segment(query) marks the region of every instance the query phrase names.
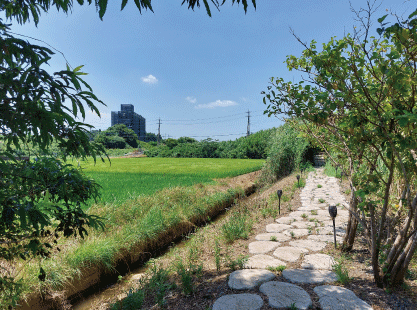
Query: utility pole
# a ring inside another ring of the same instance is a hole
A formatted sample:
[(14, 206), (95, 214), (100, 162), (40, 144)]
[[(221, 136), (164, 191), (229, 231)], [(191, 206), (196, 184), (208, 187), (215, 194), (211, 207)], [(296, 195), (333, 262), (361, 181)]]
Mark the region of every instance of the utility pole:
[(247, 132), (247, 136), (251, 135), (250, 134), (250, 112), (248, 109), (248, 112), (246, 112), (248, 115)]
[(157, 145), (161, 144), (160, 143), (160, 129), (161, 121), (159, 117), (158, 124), (158, 132), (157, 141)]

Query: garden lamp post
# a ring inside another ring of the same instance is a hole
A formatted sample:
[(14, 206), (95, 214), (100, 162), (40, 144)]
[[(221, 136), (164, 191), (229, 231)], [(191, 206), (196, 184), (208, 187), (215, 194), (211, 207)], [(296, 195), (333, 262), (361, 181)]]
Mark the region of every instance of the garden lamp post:
[(305, 169), (303, 167), (301, 170), (301, 175), (303, 175)]
[(341, 170), (341, 178), (340, 182), (342, 182), (344, 174), (343, 170), (342, 172)]
[(337, 215), (337, 206), (329, 206), (328, 210), (333, 222), (334, 237), (334, 241), (335, 247), (336, 249), (336, 236), (335, 223), (335, 219)]
[(277, 195), (279, 199), (279, 216), (280, 214), (280, 201), (282, 194), (282, 190), (277, 190)]
[(336, 174), (336, 178), (337, 178), (337, 174), (338, 166), (337, 164), (335, 167)]
[(300, 186), (299, 182), (300, 178), (300, 175), (297, 175), (296, 177), (298, 181), (298, 188)]

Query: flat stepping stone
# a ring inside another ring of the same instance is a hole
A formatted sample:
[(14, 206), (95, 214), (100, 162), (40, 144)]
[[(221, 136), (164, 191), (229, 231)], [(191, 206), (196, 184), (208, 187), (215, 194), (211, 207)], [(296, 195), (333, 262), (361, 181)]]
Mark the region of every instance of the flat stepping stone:
[(267, 225), (266, 226), (266, 231), (270, 233), (273, 232), (280, 232), (284, 230), (292, 228), (292, 226), (291, 225), (283, 224), (269, 224)]
[(308, 253), (308, 250), (303, 248), (291, 247), (285, 246), (287, 247), (280, 247), (275, 250), (273, 254), (276, 257), (285, 261), (290, 262), (295, 262), (300, 258), (301, 254)]
[(235, 271), (230, 274), (228, 284), (230, 288), (240, 290), (247, 290), (252, 289), (256, 287), (265, 282), (270, 281), (275, 278), (275, 274), (270, 271), (262, 269), (245, 269), (241, 270)]
[(309, 233), (308, 229), (290, 229), (283, 232), (284, 234), (291, 237), (296, 238), (308, 235)]
[(301, 284), (318, 284), (331, 283), (337, 281), (337, 275), (333, 271), (325, 270), (300, 269), (285, 269), (282, 273), (283, 277), (291, 282)]
[(325, 216), (327, 215), (314, 215), (310, 213), (309, 215), (308, 213), (308, 219), (313, 219), (313, 220), (315, 219), (319, 221), (327, 221), (325, 222), (331, 221), (331, 217), (329, 215)]
[(334, 259), (330, 256), (325, 254), (309, 254), (304, 256), (304, 259), (302, 265), (301, 263), (301, 268), (308, 269), (317, 269), (332, 270), (332, 268), (335, 263)]
[(294, 305), (297, 309), (308, 309), (312, 304), (311, 298), (305, 290), (298, 286), (290, 283), (274, 281), (270, 281), (265, 283), (261, 285), (259, 290), (268, 297), (269, 305), (275, 308), (289, 308)]
[[(273, 241), (283, 242), (287, 241), (291, 239), (292, 238), (282, 233), (264, 233), (256, 236), (255, 237), (256, 240), (261, 241), (269, 241), (275, 240)], [(272, 237), (272, 240), (271, 239)]]
[(244, 293), (246, 294), (235, 294), (225, 295), (217, 299), (213, 305), (213, 310), (260, 310), (263, 305), (263, 300), (259, 295), (255, 294), (250, 294)]
[[(334, 234), (332, 226), (327, 226), (323, 227), (319, 227), (317, 232), (317, 229), (316, 232), (317, 234), (326, 235), (332, 235)], [(336, 235), (340, 236), (344, 236), (346, 232), (345, 229), (338, 227), (336, 227)]]
[(304, 221), (300, 222), (296, 222), (292, 223), (291, 227), (292, 226), (294, 226), (296, 228), (303, 229), (307, 229), (308, 227), (312, 227), (310, 228), (313, 229), (315, 228), (315, 226), (314, 222)]
[[(307, 239), (316, 241), (330, 243), (334, 243), (334, 236), (332, 235), (311, 235), (307, 237)], [(336, 235), (336, 242), (340, 244), (341, 243), (343, 242), (343, 237), (339, 236)]]
[(326, 286), (319, 286), (314, 288), (314, 292), (319, 296), (319, 301), (320, 305), (323, 310), (371, 310), (373, 309), (369, 304), (364, 301), (360, 299), (351, 291), (345, 288), (338, 286), (324, 285)]
[(294, 222), (294, 219), (291, 217), (283, 217), (276, 219), (276, 222), (282, 224), (290, 224)]
[(319, 210), (320, 208), (316, 206), (303, 206), (301, 207), (300, 208), (299, 206), (298, 211), (309, 212), (316, 210)]
[(294, 247), (298, 247), (307, 249), (313, 251), (319, 251), (323, 249), (327, 246), (327, 243), (323, 242), (316, 241), (310, 240), (298, 240), (294, 241), (290, 241), (289, 244)]
[(286, 263), (269, 255), (261, 254), (257, 255), (255, 255), (249, 258), (247, 262), (245, 263), (244, 268), (251, 269), (266, 269), (269, 267), (273, 267), (286, 266)]
[(271, 251), (277, 248), (280, 244), (279, 242), (269, 241), (257, 241), (249, 244), (249, 253), (254, 254), (263, 254)]
[(307, 211), (294, 211), (290, 213), (289, 212), (288, 217), (295, 218), (300, 218), (298, 217), (302, 218), (303, 215), (307, 215), (307, 217), (309, 212)]

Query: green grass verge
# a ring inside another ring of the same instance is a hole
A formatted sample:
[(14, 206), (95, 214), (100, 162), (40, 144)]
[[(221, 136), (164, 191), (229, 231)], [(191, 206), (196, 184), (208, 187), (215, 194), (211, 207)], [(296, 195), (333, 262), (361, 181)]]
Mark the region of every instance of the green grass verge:
[(173, 237), (180, 237), (184, 232), (184, 228), (188, 229), (212, 216), (214, 212), (233, 202), (237, 195), (244, 195), (241, 188), (231, 189), (221, 192), (215, 192), (206, 185), (197, 185), (189, 187), (180, 187), (165, 189), (153, 195), (140, 197), (129, 200), (120, 205), (110, 204), (99, 204), (91, 206), (89, 213), (98, 215), (104, 218), (106, 223), (106, 231), (93, 231), (83, 240), (74, 240), (60, 239), (58, 246), (63, 250), (57, 253), (50, 259), (42, 261), (42, 266), (46, 274), (45, 282), (40, 282), (37, 276), (39, 272), (39, 262), (33, 261), (26, 264), (22, 273), (26, 295), (32, 292), (49, 292), (64, 290), (73, 279), (82, 278), (85, 271), (91, 269), (106, 271), (111, 271), (120, 259), (130, 261), (135, 259), (135, 253), (143, 253), (170, 243)]

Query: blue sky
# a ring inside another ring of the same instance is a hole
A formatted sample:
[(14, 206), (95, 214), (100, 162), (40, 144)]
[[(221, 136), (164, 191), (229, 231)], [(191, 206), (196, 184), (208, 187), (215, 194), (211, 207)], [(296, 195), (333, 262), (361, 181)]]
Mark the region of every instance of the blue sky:
[[(190, 136), (200, 140), (208, 137), (221, 140), (235, 139), (246, 134), (248, 110), (251, 116), (251, 133), (282, 124), (278, 118), (264, 116), (261, 91), (266, 90), (270, 77), (282, 77), (286, 80), (301, 80), (297, 72), (289, 72), (284, 63), (287, 55), (299, 56), (304, 48), (290, 33), (290, 27), (305, 43), (315, 39), (319, 43), (328, 42), (332, 35), (341, 38), (344, 33), (352, 32), (352, 28), (356, 23), (348, 0), (257, 0), (257, 10), (249, 6), (246, 16), (242, 6), (232, 5), (230, 0), (223, 5), (220, 12), (212, 7), (212, 18), (208, 17), (203, 6), (193, 12), (181, 4), (181, 0), (166, 1), (158, 0), (151, 1), (155, 12), (145, 11), (140, 14), (131, 0), (124, 10), (120, 11), (121, 1), (110, 1), (104, 19), (100, 20), (94, 6), (80, 6), (75, 2), (72, 14), (67, 15), (53, 10), (41, 16), (38, 28), (31, 23), (21, 26), (14, 22), (12, 32), (41, 39), (63, 53), (72, 67), (84, 65), (83, 70), (89, 74), (84, 78), (92, 87), (95, 93), (107, 106), (99, 106), (102, 115), (101, 119), (89, 113), (85, 121), (103, 130), (110, 126), (110, 112), (120, 110), (120, 104), (133, 104), (136, 112), (146, 118), (146, 131), (156, 133), (158, 120), (161, 119), (161, 135), (175, 138)], [(385, 0), (375, 15), (375, 21), (388, 10), (406, 16), (417, 7), (411, 1)], [(58, 52), (50, 61), (48, 71), (64, 70), (66, 61)], [(353, 6), (356, 10), (366, 5), (366, 0), (351, 0)]]

